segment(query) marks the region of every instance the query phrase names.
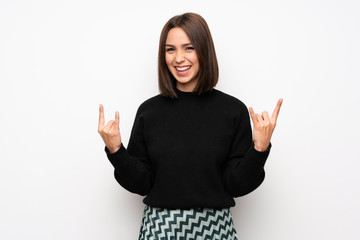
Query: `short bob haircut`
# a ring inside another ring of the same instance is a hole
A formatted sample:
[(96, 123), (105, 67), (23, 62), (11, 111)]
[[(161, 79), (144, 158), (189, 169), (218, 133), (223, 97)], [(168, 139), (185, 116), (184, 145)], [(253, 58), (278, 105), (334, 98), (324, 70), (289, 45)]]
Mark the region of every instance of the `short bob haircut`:
[(168, 68), (166, 63), (165, 56), (166, 51), (165, 46), (168, 33), (172, 28), (179, 27), (183, 29), (188, 36), (197, 54), (199, 62), (199, 71), (195, 77), (198, 81), (194, 91), (199, 95), (204, 92), (212, 90), (217, 84), (219, 75), (217, 58), (211, 34), (207, 24), (203, 17), (194, 13), (185, 13), (183, 14), (172, 17), (164, 26), (160, 36), (158, 58), (158, 77), (160, 94), (172, 98), (177, 98), (177, 95), (175, 91), (176, 85), (176, 80)]

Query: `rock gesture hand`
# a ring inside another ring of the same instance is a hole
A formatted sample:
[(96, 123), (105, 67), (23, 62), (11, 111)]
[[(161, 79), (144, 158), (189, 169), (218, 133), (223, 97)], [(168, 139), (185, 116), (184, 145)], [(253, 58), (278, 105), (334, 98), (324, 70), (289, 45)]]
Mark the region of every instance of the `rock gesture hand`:
[(102, 104), (100, 104), (99, 107), (99, 118), (98, 131), (102, 138), (110, 153), (114, 153), (118, 151), (120, 149), (121, 143), (121, 138), (119, 128), (119, 113), (120, 112), (116, 111), (115, 116), (115, 120), (110, 120), (105, 126), (104, 109)]
[(278, 116), (283, 100), (284, 99), (279, 99), (275, 108), (270, 118), (267, 112), (265, 110), (261, 115), (254, 112), (251, 106), (249, 109), (250, 114), (253, 124), (253, 132), (254, 148), (258, 151), (262, 152), (267, 150), (269, 146), (272, 134), (275, 128)]

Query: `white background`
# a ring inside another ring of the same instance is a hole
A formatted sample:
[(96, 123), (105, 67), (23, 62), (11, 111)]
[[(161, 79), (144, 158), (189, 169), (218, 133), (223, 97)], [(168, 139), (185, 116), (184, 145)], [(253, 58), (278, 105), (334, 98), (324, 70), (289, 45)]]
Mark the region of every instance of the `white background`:
[(143, 210), (142, 197), (130, 193), (120, 187), (113, 177), (113, 169), (106, 157), (102, 140), (97, 131), (99, 102), (104, 105), (106, 121), (114, 118), (116, 110), (120, 112), (120, 127), (123, 143), (127, 145), (137, 107), (146, 99), (157, 94), (157, 55), (160, 32), (166, 21), (172, 16), (189, 11), (200, 13), (207, 21), (214, 39), (220, 70), (218, 89), (239, 98), (248, 106), (253, 106), (256, 112), (267, 110), (272, 112), (278, 98), (283, 97), (284, 101), (272, 141), (273, 147), (267, 162), (265, 182), (254, 192), (236, 200), (237, 206), (231, 209), (240, 240), (360, 239), (359, 227), (360, 201), (359, 125), (360, 35), (360, 2), (355, 0), (241, 1), (98, 1), (80, 0), (44, 1), (0, 0), (0, 183), (0, 239), (137, 239)]

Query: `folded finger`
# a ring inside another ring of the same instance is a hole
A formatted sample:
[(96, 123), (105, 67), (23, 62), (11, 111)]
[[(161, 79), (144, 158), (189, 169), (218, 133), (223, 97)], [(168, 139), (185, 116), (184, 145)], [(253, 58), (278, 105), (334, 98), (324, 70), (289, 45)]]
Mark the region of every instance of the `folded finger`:
[(256, 114), (257, 122), (259, 123), (263, 123), (264, 119), (263, 118), (260, 114)]
[(109, 132), (112, 127), (113, 123), (114, 125), (114, 120), (110, 120), (105, 126), (103, 129), (105, 132)]
[(264, 121), (270, 122), (270, 118), (267, 111), (263, 111), (265, 112), (262, 112), (262, 117)]

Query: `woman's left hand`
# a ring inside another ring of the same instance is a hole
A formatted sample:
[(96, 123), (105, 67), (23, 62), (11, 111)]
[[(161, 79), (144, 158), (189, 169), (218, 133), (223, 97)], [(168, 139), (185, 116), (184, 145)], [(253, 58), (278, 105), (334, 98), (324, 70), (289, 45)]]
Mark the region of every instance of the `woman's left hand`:
[(276, 125), (276, 123), (278, 116), (283, 100), (284, 99), (279, 99), (275, 108), (270, 118), (267, 112), (265, 110), (261, 115), (254, 112), (251, 106), (249, 109), (250, 114), (253, 124), (253, 132), (254, 148), (258, 151), (262, 152), (267, 150), (270, 144), (271, 137)]

